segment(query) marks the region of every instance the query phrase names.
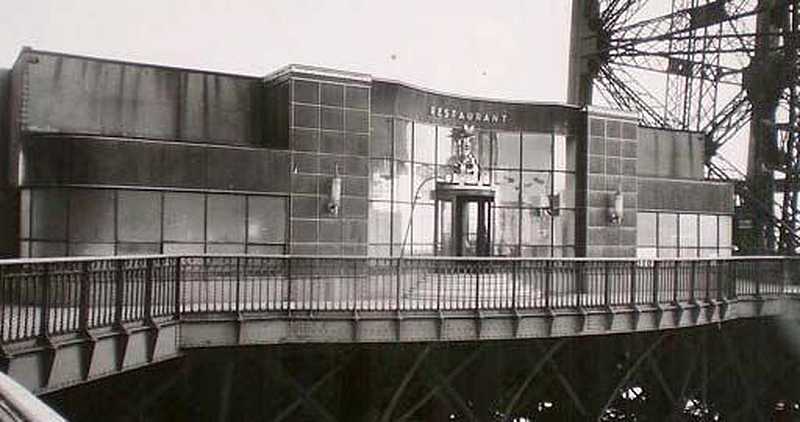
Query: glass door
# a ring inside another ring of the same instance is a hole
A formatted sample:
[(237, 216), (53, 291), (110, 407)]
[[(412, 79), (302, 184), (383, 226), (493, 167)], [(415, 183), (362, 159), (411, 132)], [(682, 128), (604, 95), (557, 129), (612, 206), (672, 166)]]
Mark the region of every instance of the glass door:
[(489, 256), (491, 249), (491, 206), (492, 200), (484, 198), (458, 197), (455, 201), (455, 209), (453, 213), (453, 237), (454, 255), (459, 256)]

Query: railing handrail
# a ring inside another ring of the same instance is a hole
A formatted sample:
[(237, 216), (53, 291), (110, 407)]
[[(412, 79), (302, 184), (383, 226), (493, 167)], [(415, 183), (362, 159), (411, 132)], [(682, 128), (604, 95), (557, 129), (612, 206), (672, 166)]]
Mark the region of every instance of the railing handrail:
[(439, 261), (493, 262), (524, 261), (539, 262), (543, 261), (564, 262), (618, 262), (689, 261), (739, 261), (762, 260), (799, 260), (800, 256), (792, 255), (759, 255), (712, 257), (653, 257), (649, 258), (629, 257), (512, 257), (498, 256), (482, 257), (448, 256), (368, 256), (342, 255), (309, 255), (287, 254), (227, 254), (208, 253), (204, 254), (164, 254), (60, 257), (12, 258), (0, 259), (0, 265), (7, 265), (35, 263), (83, 262), (92, 261), (133, 260), (168, 258), (235, 258), (282, 259), (354, 260), (358, 261), (369, 260)]
[(701, 258), (689, 257), (647, 259), (629, 258), (392, 257), (218, 254), (174, 254), (97, 257), (45, 258), (0, 260), (0, 343), (70, 333), (81, 333), (97, 327), (122, 327), (129, 322), (151, 322), (156, 318), (178, 318), (185, 314), (212, 312), (253, 312), (336, 311), (496, 310), (590, 308), (708, 302), (795, 294), (800, 281), (800, 260), (796, 257), (762, 256)]

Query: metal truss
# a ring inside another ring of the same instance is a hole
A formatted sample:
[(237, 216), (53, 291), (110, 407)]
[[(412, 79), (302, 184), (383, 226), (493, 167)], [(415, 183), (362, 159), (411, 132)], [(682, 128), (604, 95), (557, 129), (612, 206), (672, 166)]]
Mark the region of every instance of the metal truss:
[[(798, 4), (790, 0), (672, 0), (670, 10), (660, 9), (664, 3), (645, 0), (596, 0), (578, 3), (584, 18), (579, 52), (584, 68), (578, 72), (593, 78), (593, 87), (583, 89), (585, 103), (598, 99), (610, 106), (639, 112), (642, 125), (702, 132), (706, 140), (706, 162), (709, 177), (740, 181), (737, 191), (744, 200), (741, 217), (752, 221), (752, 240), (739, 244), (741, 253), (796, 253), (800, 245), (797, 204), (800, 187), (800, 163), (797, 138), (800, 131), (798, 59)], [(740, 171), (719, 155), (720, 148), (731, 141), (743, 142), (750, 127), (748, 146), (749, 159), (747, 172)]]

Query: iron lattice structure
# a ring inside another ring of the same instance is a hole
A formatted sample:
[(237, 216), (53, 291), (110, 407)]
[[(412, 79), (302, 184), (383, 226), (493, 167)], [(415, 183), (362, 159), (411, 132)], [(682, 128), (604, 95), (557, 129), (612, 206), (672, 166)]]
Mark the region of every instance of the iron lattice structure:
[[(642, 0), (574, 0), (570, 87), (569, 101), (580, 104), (601, 103), (618, 108), (639, 111), (644, 126), (703, 132), (705, 136), (706, 163), (708, 177), (735, 182), (738, 199), (736, 241), (741, 253), (796, 253), (800, 244), (798, 233), (798, 190), (800, 186), (800, 163), (798, 159), (798, 87), (800, 83), (798, 76), (798, 0), (672, 0), (670, 9), (662, 10), (667, 2)], [(747, 171), (742, 171), (719, 153), (723, 147), (746, 148), (748, 152)]]

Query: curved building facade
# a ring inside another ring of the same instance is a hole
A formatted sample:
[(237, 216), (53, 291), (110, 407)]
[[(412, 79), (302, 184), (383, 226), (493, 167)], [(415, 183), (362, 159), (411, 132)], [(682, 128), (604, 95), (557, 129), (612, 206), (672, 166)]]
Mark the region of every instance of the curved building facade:
[(262, 78), (112, 61), (25, 49), (3, 78), (6, 126), (3, 131), (4, 193), (12, 205), (4, 213), (17, 227), (4, 235), (9, 255), (31, 256), (192, 253), (299, 254), (381, 256), (701, 256), (730, 254), (733, 206), (732, 186), (702, 180), (703, 143), (697, 134), (638, 127), (636, 115), (620, 111), (555, 104), (497, 101), (449, 95), (361, 74), (294, 65)]

